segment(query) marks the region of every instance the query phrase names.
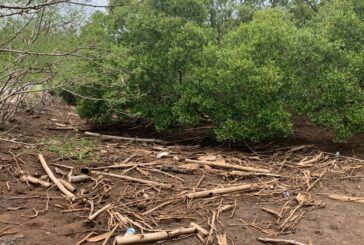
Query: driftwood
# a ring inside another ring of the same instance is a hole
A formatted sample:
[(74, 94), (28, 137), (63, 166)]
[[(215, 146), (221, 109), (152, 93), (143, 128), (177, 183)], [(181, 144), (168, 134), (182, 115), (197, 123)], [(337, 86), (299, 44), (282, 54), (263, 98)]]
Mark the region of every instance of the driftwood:
[(146, 180), (132, 177), (121, 175), (116, 174), (108, 173), (97, 171), (92, 171), (91, 173), (108, 176), (117, 178), (126, 180), (128, 181), (141, 183), (153, 186), (156, 186), (164, 188), (171, 188), (172, 186), (173, 185), (150, 181)]
[(259, 237), (257, 240), (264, 243), (282, 244), (291, 245), (307, 245), (307, 244), (299, 242), (293, 240), (277, 239), (269, 238), (265, 238)]
[(40, 185), (43, 187), (47, 188), (51, 186), (51, 183), (47, 182), (37, 178), (31, 176), (23, 175), (20, 177), (22, 181)]
[(196, 233), (197, 229), (194, 227), (191, 227), (187, 228), (180, 228), (175, 230), (169, 231), (163, 231), (152, 233), (139, 234), (135, 235), (123, 236), (117, 236), (115, 239), (115, 243), (119, 245), (128, 245), (146, 243), (150, 242), (154, 242), (171, 239), (178, 236)]
[(270, 173), (270, 170), (266, 169), (257, 168), (240, 166), (241, 165), (233, 165), (222, 163), (213, 162), (196, 160), (188, 159), (184, 160), (189, 163), (193, 163), (202, 165), (206, 165), (214, 167), (229, 169), (234, 169), (244, 171), (254, 172), (263, 173)]
[(39, 154), (38, 156), (42, 166), (45, 171), (49, 177), (55, 184), (62, 193), (66, 195), (66, 197), (72, 201), (74, 201), (76, 198), (76, 196), (65, 188), (63, 185), (59, 180), (59, 179), (55, 177), (53, 173), (48, 166), (42, 154)]
[(208, 190), (204, 191), (194, 192), (186, 194), (186, 197), (191, 199), (194, 198), (201, 198), (210, 197), (217, 194), (224, 194), (241, 191), (254, 190), (264, 187), (260, 184), (246, 184), (244, 185), (237, 186), (231, 187), (221, 188)]
[(117, 136), (109, 135), (105, 135), (96, 133), (88, 132), (86, 130), (85, 135), (96, 137), (99, 137), (103, 139), (121, 140), (126, 141), (142, 142), (155, 143), (165, 143), (164, 141), (156, 139), (137, 138), (127, 137)]

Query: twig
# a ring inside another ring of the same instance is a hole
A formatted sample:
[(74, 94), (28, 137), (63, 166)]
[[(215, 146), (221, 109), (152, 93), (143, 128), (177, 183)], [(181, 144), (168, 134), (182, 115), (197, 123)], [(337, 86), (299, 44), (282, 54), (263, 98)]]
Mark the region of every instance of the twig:
[(268, 208), (263, 207), (262, 209), (261, 207), (262, 210), (279, 218), (282, 218), (282, 215), (278, 212)]
[(91, 232), (85, 237), (83, 239), (76, 243), (76, 245), (80, 245), (86, 241), (86, 240), (94, 234), (95, 234), (97, 233), (93, 231)]
[(21, 144), (31, 146), (36, 146), (36, 144), (34, 144), (22, 142), (11, 140), (0, 138), (0, 141), (3, 141), (12, 143), (17, 144)]
[(164, 141), (156, 139), (137, 138), (126, 137), (118, 136), (108, 135), (104, 135), (96, 133), (89, 132), (85, 132), (85, 135), (96, 137), (99, 137), (103, 139), (109, 139), (120, 140), (129, 141), (140, 142), (157, 143), (165, 143)]
[(118, 225), (116, 225), (110, 232), (106, 238), (105, 239), (102, 245), (106, 245), (108, 241), (115, 232), (118, 227)]
[(92, 171), (92, 173), (113, 177), (130, 181), (135, 182), (141, 183), (153, 186), (158, 186), (164, 188), (171, 188), (172, 186), (173, 185), (167, 184), (151, 181), (145, 180), (127, 176), (114, 174), (110, 173), (101, 172), (97, 171)]
[(215, 224), (217, 213), (216, 211), (213, 211), (213, 214), (211, 220), (210, 229), (206, 243), (206, 244), (210, 244), (208, 243), (213, 242), (213, 232), (215, 228)]
[(111, 204), (107, 204), (107, 205), (103, 207), (97, 211), (93, 214), (88, 217), (89, 222), (90, 221), (97, 217), (97, 216), (103, 212), (108, 209), (113, 205)]
[(186, 159), (185, 161), (191, 163), (193, 163), (203, 165), (207, 165), (209, 166), (222, 168), (229, 169), (235, 169), (243, 171), (266, 173), (270, 173), (270, 170), (266, 169), (255, 168), (251, 167), (246, 167), (238, 165), (232, 165), (221, 163), (205, 161), (194, 160), (190, 159)]
[(158, 210), (158, 209), (163, 207), (173, 202), (175, 200), (172, 200), (165, 202), (147, 211), (143, 213), (142, 214), (142, 215), (146, 215), (150, 214), (156, 210)]

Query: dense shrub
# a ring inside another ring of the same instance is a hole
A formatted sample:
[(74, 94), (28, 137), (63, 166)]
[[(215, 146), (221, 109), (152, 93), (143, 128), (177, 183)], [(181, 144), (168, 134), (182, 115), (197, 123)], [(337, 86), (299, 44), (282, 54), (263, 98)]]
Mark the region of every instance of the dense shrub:
[[(336, 129), (338, 139), (344, 139), (364, 131), (363, 81), (364, 55), (364, 4), (359, 1), (341, 1), (337, 0), (317, 1), (271, 1), (270, 6), (264, 1), (203, 0), (175, 1), (151, 0), (141, 1), (131, 0), (123, 7), (110, 9), (109, 13), (95, 15), (91, 23), (83, 28), (80, 40), (88, 44), (98, 45), (112, 51), (100, 59), (99, 52), (93, 50), (88, 54), (96, 60), (79, 66), (86, 75), (86, 80), (92, 78), (96, 81), (91, 85), (86, 81), (74, 87), (83, 96), (77, 103), (81, 115), (100, 123), (129, 116), (139, 116), (152, 122), (158, 130), (187, 126), (197, 126), (209, 121), (217, 137), (223, 140), (245, 140), (258, 141), (266, 138), (286, 136), (292, 132), (291, 113), (306, 115), (313, 123)], [(119, 3), (113, 0), (111, 4)]]

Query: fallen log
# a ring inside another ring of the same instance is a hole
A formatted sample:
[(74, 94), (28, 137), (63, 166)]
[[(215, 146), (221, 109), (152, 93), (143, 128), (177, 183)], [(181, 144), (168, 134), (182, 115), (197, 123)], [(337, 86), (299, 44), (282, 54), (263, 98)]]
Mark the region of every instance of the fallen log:
[(263, 173), (270, 173), (271, 171), (267, 169), (263, 169), (250, 167), (246, 167), (238, 165), (233, 165), (222, 163), (213, 162), (196, 160), (188, 159), (184, 160), (189, 163), (193, 163), (202, 165), (206, 165), (214, 167), (229, 169), (234, 169), (243, 171)]
[(66, 195), (66, 197), (72, 201), (75, 201), (76, 197), (74, 194), (67, 190), (59, 180), (59, 179), (55, 177), (53, 173), (48, 166), (42, 154), (39, 154), (38, 156), (42, 166), (45, 171), (49, 177), (55, 184), (62, 193)]
[(201, 198), (210, 197), (217, 194), (225, 194), (234, 192), (252, 190), (256, 190), (263, 187), (262, 184), (247, 184), (243, 185), (237, 186), (232, 187), (222, 188), (207, 190), (206, 191), (192, 192), (185, 195), (186, 197), (191, 199), (194, 198)]
[(180, 228), (175, 230), (169, 231), (163, 231), (152, 233), (139, 234), (135, 235), (123, 236), (117, 236), (115, 239), (115, 243), (119, 245), (128, 245), (146, 243), (150, 242), (154, 242), (171, 239), (178, 236), (196, 233), (197, 229), (194, 227), (191, 227), (187, 228)]
[(126, 137), (110, 135), (105, 135), (97, 133), (90, 132), (86, 131), (85, 134), (86, 135), (95, 137), (99, 137), (102, 139), (120, 140), (127, 141), (141, 142), (154, 143), (165, 143), (164, 141), (156, 139), (139, 138), (135, 137), (135, 138), (130, 137)]
[(146, 180), (132, 177), (121, 175), (111, 173), (107, 173), (98, 171), (91, 171), (91, 173), (96, 174), (107, 176), (108, 176), (125, 180), (133, 182), (136, 182), (146, 184), (152, 186), (156, 186), (164, 188), (171, 188), (172, 186), (173, 185), (150, 181)]

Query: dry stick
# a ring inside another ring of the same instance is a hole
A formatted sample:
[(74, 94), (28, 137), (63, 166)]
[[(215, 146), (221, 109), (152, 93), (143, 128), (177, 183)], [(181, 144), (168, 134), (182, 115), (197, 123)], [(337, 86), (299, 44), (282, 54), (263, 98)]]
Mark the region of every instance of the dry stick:
[(60, 164), (54, 163), (48, 163), (51, 165), (64, 168), (71, 170), (75, 169), (74, 168), (70, 166)]
[(152, 163), (139, 163), (133, 164), (135, 163), (125, 164), (117, 164), (109, 166), (104, 166), (92, 168), (90, 168), (88, 169), (95, 170), (114, 169), (130, 168), (133, 167), (140, 167), (156, 165), (160, 165), (162, 163), (154, 162)]
[(96, 171), (92, 171), (92, 173), (108, 176), (117, 178), (122, 179), (129, 181), (141, 183), (153, 186), (158, 186), (164, 188), (171, 188), (172, 186), (173, 185), (150, 181), (146, 180), (132, 177), (121, 175)]
[(88, 132), (86, 130), (85, 135), (96, 137), (99, 137), (103, 139), (110, 139), (119, 140), (130, 141), (141, 142), (158, 143), (165, 143), (164, 141), (156, 139), (137, 138), (127, 137), (118, 136), (108, 135), (104, 135), (96, 133)]
[(209, 235), (209, 232), (203, 228), (199, 225), (193, 222), (192, 221), (190, 225), (193, 227), (194, 227), (205, 236)]
[(73, 193), (75, 193), (77, 190), (77, 188), (72, 185), (72, 184), (65, 180), (61, 179), (58, 180), (64, 185), (64, 187)]
[(315, 185), (316, 183), (320, 181), (324, 174), (327, 172), (328, 168), (326, 168), (320, 175), (313, 183), (309, 185), (306, 191), (307, 192), (311, 190)]
[(38, 184), (42, 186), (43, 187), (47, 188), (51, 186), (51, 184), (50, 183), (39, 179), (31, 176), (23, 175), (21, 176), (21, 180), (25, 182), (29, 182), (34, 184)]
[(282, 215), (278, 212), (268, 208), (263, 207), (262, 209), (261, 207), (262, 210), (279, 218), (282, 218)]
[(160, 170), (156, 169), (147, 169), (150, 171), (162, 174), (174, 179), (178, 180), (182, 182), (184, 182), (184, 179), (181, 178), (168, 173), (166, 173)]
[(169, 231), (164, 231), (153, 233), (148, 233), (135, 235), (125, 236), (117, 236), (115, 239), (115, 243), (119, 245), (128, 245), (144, 243), (151, 242), (155, 242), (164, 240), (171, 239), (178, 236), (196, 233), (197, 229), (194, 227), (190, 227), (188, 228), (180, 228), (175, 230)]
[(203, 174), (199, 180), (195, 187), (195, 189), (199, 188), (199, 186), (200, 186), (202, 182), (205, 177), (205, 173), (203, 171)]
[(65, 188), (61, 182), (60, 182), (58, 178), (56, 178), (48, 166), (42, 154), (39, 154), (38, 156), (42, 166), (45, 171), (49, 177), (55, 184), (61, 192), (65, 194), (71, 201), (74, 201), (76, 198), (76, 196)]
[(243, 171), (256, 172), (266, 173), (270, 173), (270, 170), (266, 169), (255, 168), (251, 167), (246, 167), (238, 165), (233, 165), (221, 163), (205, 161), (194, 160), (190, 159), (186, 159), (185, 161), (189, 163), (193, 163), (202, 165), (206, 165), (214, 167), (224, 168), (229, 169), (234, 169)]
[(0, 138), (0, 141), (11, 142), (9, 143), (20, 144), (32, 146), (36, 146), (36, 144), (34, 144), (22, 142), (11, 140)]
[(211, 221), (210, 229), (206, 243), (207, 244), (208, 244), (213, 241), (212, 234), (213, 236), (213, 232), (215, 228), (215, 224), (217, 213), (216, 211), (213, 211), (213, 213)]
[(241, 191), (251, 190), (255, 190), (263, 187), (262, 184), (244, 184), (246, 185), (235, 186), (233, 187), (221, 188), (209, 190), (196, 192), (193, 192), (186, 194), (186, 197), (191, 199), (192, 198), (199, 198), (210, 197), (217, 194), (223, 194)]
[(299, 162), (297, 165), (300, 166), (305, 167), (309, 167), (311, 166), (322, 158), (323, 154), (324, 153), (320, 152), (319, 155), (318, 155), (313, 158), (309, 160)]
[(165, 202), (147, 211), (143, 213), (142, 214), (142, 215), (146, 215), (150, 214), (156, 210), (170, 204), (170, 203), (174, 202), (174, 200), (170, 200), (170, 201)]
[(85, 237), (83, 239), (76, 243), (76, 245), (80, 245), (86, 241), (86, 240), (94, 234), (95, 234), (97, 233), (93, 231), (91, 232)]
[(239, 176), (243, 177), (248, 176), (262, 176), (275, 177), (280, 178), (285, 176), (283, 176), (278, 174), (268, 173), (257, 173), (259, 172), (252, 173), (248, 173), (240, 171), (232, 171), (227, 173), (229, 174), (227, 175), (234, 176)]
[(336, 194), (329, 194), (328, 197), (334, 200), (336, 200), (348, 202), (353, 202), (360, 203), (364, 204), (364, 197), (354, 197), (342, 195)]
[(107, 204), (107, 205), (103, 207), (97, 211), (93, 214), (88, 217), (89, 222), (90, 221), (97, 217), (97, 216), (106, 210), (111, 207), (112, 204)]
[(264, 243), (274, 243), (279, 244), (296, 245), (306, 245), (308, 244), (301, 243), (293, 240), (277, 239), (269, 238), (265, 238), (259, 237), (257, 240)]
[(118, 225), (116, 225), (110, 232), (106, 238), (105, 239), (103, 243), (102, 244), (102, 245), (106, 245), (108, 241), (114, 233), (118, 227)]
[(282, 223), (279, 227), (280, 229), (284, 228), (284, 227), (291, 219), (297, 210), (301, 208), (304, 205), (300, 204), (298, 205), (291, 211), (289, 215)]

